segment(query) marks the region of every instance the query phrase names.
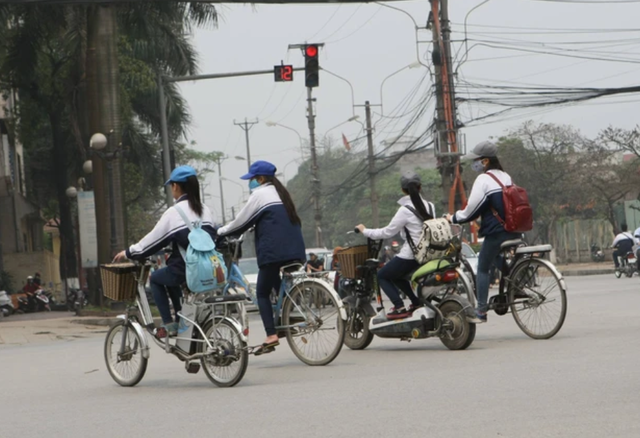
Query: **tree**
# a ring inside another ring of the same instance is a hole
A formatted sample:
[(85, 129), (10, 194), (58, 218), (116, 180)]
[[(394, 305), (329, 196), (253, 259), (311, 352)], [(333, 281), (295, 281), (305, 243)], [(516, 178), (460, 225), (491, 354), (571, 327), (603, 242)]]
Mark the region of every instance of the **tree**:
[(589, 203), (589, 196), (581, 189), (580, 182), (583, 165), (590, 159), (586, 152), (592, 147), (592, 143), (572, 127), (549, 124), (536, 124), (528, 121), (497, 141), (501, 163), (505, 169), (514, 179), (515, 183), (527, 189), (534, 213), (534, 219), (537, 232), (533, 240), (550, 241), (554, 224), (562, 217), (571, 216), (574, 210)]
[[(0, 82), (5, 90), (17, 90), (20, 97), (19, 120), (16, 133), (27, 151), (28, 164), (34, 171), (29, 173), (34, 196), (43, 206), (52, 196), (57, 199), (65, 264), (74, 269), (68, 276), (75, 275), (75, 260), (70, 204), (64, 192), (69, 182), (77, 180), (82, 162), (89, 156), (88, 145), (91, 132), (87, 108), (96, 101), (95, 96), (88, 92), (86, 79), (97, 67), (87, 50), (92, 33), (91, 18), (99, 6), (0, 5)], [(216, 25), (217, 13), (213, 5), (198, 3), (155, 2), (122, 4), (116, 7), (116, 18), (120, 33), (116, 49), (119, 60), (116, 68), (121, 99), (112, 109), (121, 123), (119, 142), (123, 149), (126, 172), (126, 202), (129, 217), (155, 211), (161, 203), (160, 116), (157, 99), (157, 73), (168, 75), (196, 74), (197, 70), (197, 56), (188, 36), (194, 26)], [(175, 141), (184, 134), (190, 121), (186, 106), (175, 84), (164, 84), (169, 108), (168, 121), (171, 140)]]

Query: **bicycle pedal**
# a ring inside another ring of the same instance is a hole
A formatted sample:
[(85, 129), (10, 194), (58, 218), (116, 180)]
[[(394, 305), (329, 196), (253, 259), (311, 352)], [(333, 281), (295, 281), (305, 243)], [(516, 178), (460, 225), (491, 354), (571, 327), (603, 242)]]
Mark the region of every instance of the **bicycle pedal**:
[(200, 370), (201, 366), (200, 363), (194, 362), (187, 362), (189, 363), (185, 363), (185, 368), (188, 373), (193, 374), (197, 374)]

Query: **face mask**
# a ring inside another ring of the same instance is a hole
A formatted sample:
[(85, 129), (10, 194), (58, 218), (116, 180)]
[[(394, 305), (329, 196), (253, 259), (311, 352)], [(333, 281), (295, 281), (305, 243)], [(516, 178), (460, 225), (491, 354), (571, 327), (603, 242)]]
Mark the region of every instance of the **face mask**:
[(256, 179), (251, 179), (249, 182), (249, 188), (250, 190), (254, 190), (261, 185)]
[(478, 161), (474, 161), (471, 165), (471, 169), (478, 173), (483, 172), (484, 168), (484, 165), (483, 165), (481, 160), (476, 160)]

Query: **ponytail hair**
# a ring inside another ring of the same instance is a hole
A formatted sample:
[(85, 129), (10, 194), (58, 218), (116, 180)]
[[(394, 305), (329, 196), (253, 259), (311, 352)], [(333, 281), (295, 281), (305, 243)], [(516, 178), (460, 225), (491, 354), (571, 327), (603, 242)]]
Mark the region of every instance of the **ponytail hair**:
[(414, 208), (418, 212), (424, 222), (425, 220), (433, 219), (433, 217), (427, 210), (420, 194), (421, 190), (421, 185), (414, 183), (409, 183), (405, 192), (409, 195)]
[(188, 204), (191, 209), (197, 216), (201, 217), (203, 212), (203, 206), (201, 202), (200, 195), (200, 185), (197, 176), (189, 176), (185, 182), (176, 182), (179, 186), (182, 192), (187, 195)]
[(290, 220), (293, 225), (301, 225), (301, 221), (297, 213), (295, 206), (291, 197), (289, 193), (282, 183), (274, 176), (263, 176), (265, 182), (273, 184), (286, 210), (288, 216)]

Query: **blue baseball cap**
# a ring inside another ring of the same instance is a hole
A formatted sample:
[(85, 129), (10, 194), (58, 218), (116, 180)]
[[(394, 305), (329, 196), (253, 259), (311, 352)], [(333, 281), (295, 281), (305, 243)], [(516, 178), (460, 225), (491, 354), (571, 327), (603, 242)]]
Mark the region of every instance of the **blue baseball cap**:
[(275, 176), (276, 168), (273, 164), (266, 161), (260, 161), (253, 162), (250, 167), (248, 173), (240, 177), (241, 179), (245, 180), (249, 180), (257, 176)]
[(183, 165), (175, 168), (172, 172), (170, 176), (169, 180), (166, 181), (165, 186), (175, 182), (186, 182), (188, 177), (196, 176), (196, 172), (194, 168), (188, 165)]

